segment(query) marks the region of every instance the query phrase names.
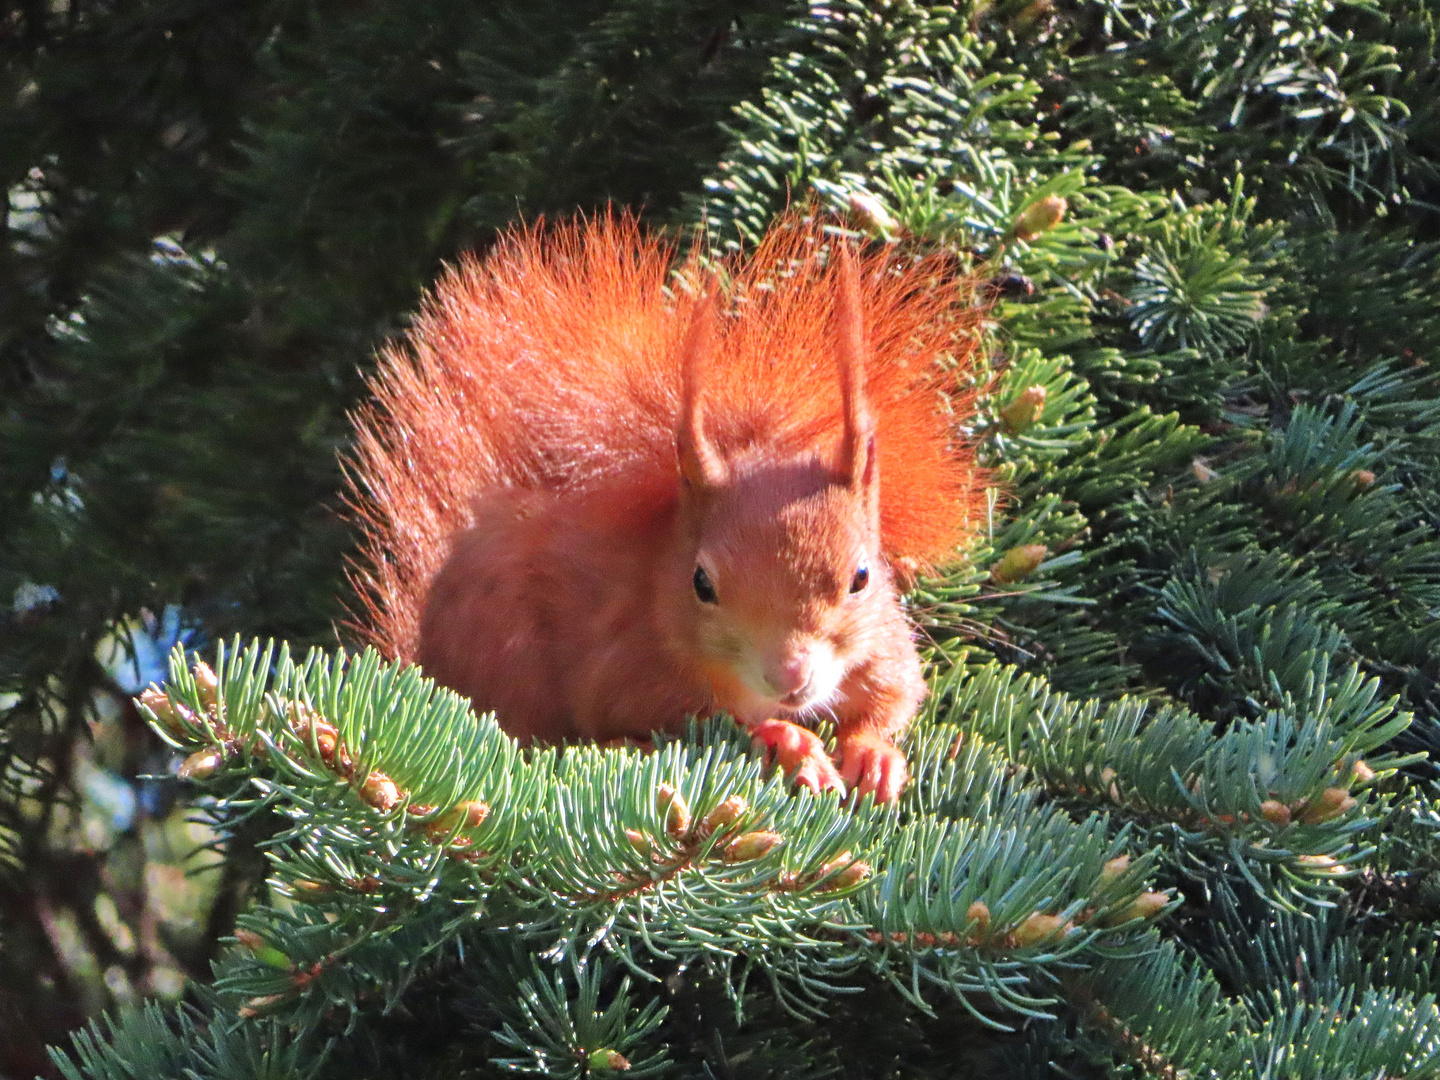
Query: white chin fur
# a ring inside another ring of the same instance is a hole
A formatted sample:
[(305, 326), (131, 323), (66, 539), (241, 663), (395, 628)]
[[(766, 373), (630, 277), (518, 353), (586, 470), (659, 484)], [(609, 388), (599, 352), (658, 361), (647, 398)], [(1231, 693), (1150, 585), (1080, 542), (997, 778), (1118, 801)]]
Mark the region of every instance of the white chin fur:
[(815, 671), (811, 679), (812, 691), (803, 702), (787, 704), (773, 694), (758, 670), (742, 670), (737, 672), (753, 699), (746, 702), (744, 721), (753, 722), (778, 717), (783, 718), (822, 714), (835, 699), (844, 676), (844, 668), (836, 662)]

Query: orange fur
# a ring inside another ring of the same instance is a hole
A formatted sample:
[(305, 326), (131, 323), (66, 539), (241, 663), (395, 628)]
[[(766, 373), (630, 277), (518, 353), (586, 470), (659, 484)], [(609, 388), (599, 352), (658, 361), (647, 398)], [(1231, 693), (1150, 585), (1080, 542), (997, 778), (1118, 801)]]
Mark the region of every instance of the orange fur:
[[(349, 496), (364, 533), (353, 579), (363, 600), (362, 630), (385, 654), (422, 663), (429, 674), (470, 696), (519, 737), (607, 739), (675, 727), (687, 714), (729, 710), (775, 746), (770, 717), (825, 712), (839, 720), (842, 777), (883, 798), (896, 794), (905, 769), (891, 743), (924, 694), (911, 634), (900, 607), (892, 568), (909, 573), (951, 559), (979, 512), (980, 479), (955, 424), (970, 408), (955, 379), (969, 360), (976, 318), (962, 287), (937, 259), (902, 260), (885, 251), (853, 252), (812, 220), (785, 218), (749, 257), (724, 263), (725, 289), (693, 260), (672, 275), (673, 250), (622, 217), (513, 231), (482, 262), (467, 258), (443, 277), (402, 345), (386, 351), (371, 384), (375, 400), (358, 414)], [(718, 602), (700, 601), (696, 563), (712, 578)], [(837, 784), (809, 749), (813, 787)], [(862, 564), (870, 583), (850, 593)]]

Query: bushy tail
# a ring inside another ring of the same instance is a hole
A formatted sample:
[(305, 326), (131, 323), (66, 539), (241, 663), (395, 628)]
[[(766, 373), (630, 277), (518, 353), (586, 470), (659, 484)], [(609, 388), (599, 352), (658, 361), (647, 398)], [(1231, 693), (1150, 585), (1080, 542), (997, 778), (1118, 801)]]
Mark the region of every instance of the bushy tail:
[[(675, 437), (680, 398), (680, 348), (703, 271), (695, 259), (673, 273), (674, 248), (641, 234), (633, 219), (604, 216), (544, 231), (538, 226), (511, 231), (482, 262), (468, 257), (442, 277), (403, 342), (384, 351), (370, 385), (374, 400), (358, 412), (347, 496), (362, 530), (361, 547), (350, 573), (363, 605), (357, 629), (388, 656), (412, 658), (427, 587), (448, 553), (449, 537), (470, 524), (475, 493), (491, 485), (566, 491), (631, 474), (638, 482), (677, 475)], [(883, 542), (889, 559), (910, 571), (950, 559), (978, 509), (980, 478), (955, 426), (971, 412), (955, 378), (969, 364), (977, 319), (966, 290), (938, 259), (903, 259), (877, 250), (860, 254), (861, 298), (869, 344), (866, 385), (878, 432)], [(834, 240), (820, 224), (797, 216), (783, 220), (753, 254), (721, 265), (729, 279), (727, 311), (703, 384), (707, 433), (723, 454), (759, 444), (784, 455), (833, 449), (841, 434), (841, 405), (832, 320), (836, 287), (823, 249)]]

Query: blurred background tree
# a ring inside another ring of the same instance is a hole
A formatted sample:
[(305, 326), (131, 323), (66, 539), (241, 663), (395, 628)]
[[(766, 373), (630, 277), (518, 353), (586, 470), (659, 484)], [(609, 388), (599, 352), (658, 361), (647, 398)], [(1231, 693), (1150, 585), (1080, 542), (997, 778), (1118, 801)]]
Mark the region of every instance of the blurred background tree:
[[(337, 646), (349, 536), (335, 501), (349, 410), (376, 345), (398, 330), (444, 259), (484, 245), (514, 219), (622, 204), (681, 234), (703, 223), (720, 245), (752, 239), (789, 197), (815, 198), (870, 236), (952, 251), (983, 274), (996, 309), (995, 387), (973, 429), (1009, 494), (965, 568), (917, 591), (939, 670), (973, 672), (990, 660), (1106, 706), (1126, 694), (1192, 711), (1220, 737), (1279, 713), (1302, 723), (1317, 693), (1340, 699), (1350, 666), (1415, 720), (1387, 751), (1439, 753), (1440, 399), (1430, 367), (1439, 339), (1436, 5), (1278, 0), (1228, 7), (1161, 0), (1006, 0), (991, 4), (642, 0), (267, 2), (10, 2), (1, 23), (0, 168), (9, 200), (0, 281), (0, 1076), (53, 1072), (42, 1048), (96, 1012), (207, 979), (239, 912), (265, 895), (264, 819), (192, 818), (170, 773), (175, 759), (141, 721), (130, 696), (159, 677), (172, 642), (203, 648), (234, 633)], [(1377, 985), (1421, 996), (1433, 989), (1424, 937), (1440, 914), (1430, 765), (1420, 760), (1356, 816), (1375, 830), (1349, 848), (1339, 921), (1303, 932), (1262, 902), (1227, 904), (1220, 845), (1139, 799), (1098, 793), (1148, 843), (1177, 846), (1170, 880), (1186, 897), (1169, 930), (1259, 1022), (1278, 996), (1360, 995)], [(1022, 1047), (1037, 1074), (1125, 1057), (1125, 1038), (1068, 1017)], [(949, 1075), (946, 1043), (910, 1031), (908, 1075)], [(1098, 792), (1065, 788), (1054, 772), (1048, 792), (1089, 813)], [(1274, 944), (1269, 961), (1227, 952), (1226, 935)], [(1174, 1064), (1132, 1053), (1128, 1067), (1161, 1075)]]
[(337, 515), (338, 459), (362, 372), (376, 344), (400, 327), (443, 259), (480, 245), (514, 218), (619, 203), (670, 214), (723, 150), (729, 108), (758, 89), (770, 57), (783, 48), (793, 5), (761, 2), (541, 3), (76, 2), (8, 4), (3, 15), (0, 170), (10, 203), (0, 261), (0, 701), (4, 794), (0, 796), (0, 1074), (22, 1076), (49, 1069), (41, 1050), (96, 1009), (150, 993), (177, 994), (181, 976), (202, 976), (261, 870), (245, 837), (232, 839), (222, 867), (186, 879), (187, 851), (210, 838), (173, 814), (174, 786), (137, 779), (166, 769), (166, 753), (139, 721), (128, 696), (163, 673), (156, 664), (177, 637), (197, 644), (238, 631), (335, 644), (348, 535)]

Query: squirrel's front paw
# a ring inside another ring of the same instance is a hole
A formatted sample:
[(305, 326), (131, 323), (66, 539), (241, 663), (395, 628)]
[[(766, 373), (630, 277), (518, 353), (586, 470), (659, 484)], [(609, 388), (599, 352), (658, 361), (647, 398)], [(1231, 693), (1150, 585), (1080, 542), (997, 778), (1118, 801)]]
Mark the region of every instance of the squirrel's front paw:
[(908, 766), (903, 752), (886, 740), (872, 735), (862, 735), (840, 740), (840, 775), (843, 781), (862, 796), (873, 792), (876, 803), (885, 803), (897, 799), (908, 780)]
[(774, 759), (794, 781), (817, 792), (833, 789), (844, 795), (846, 789), (839, 773), (826, 751), (823, 743), (816, 734), (791, 722), (778, 719), (769, 719), (753, 725), (750, 729), (756, 749), (773, 755)]

